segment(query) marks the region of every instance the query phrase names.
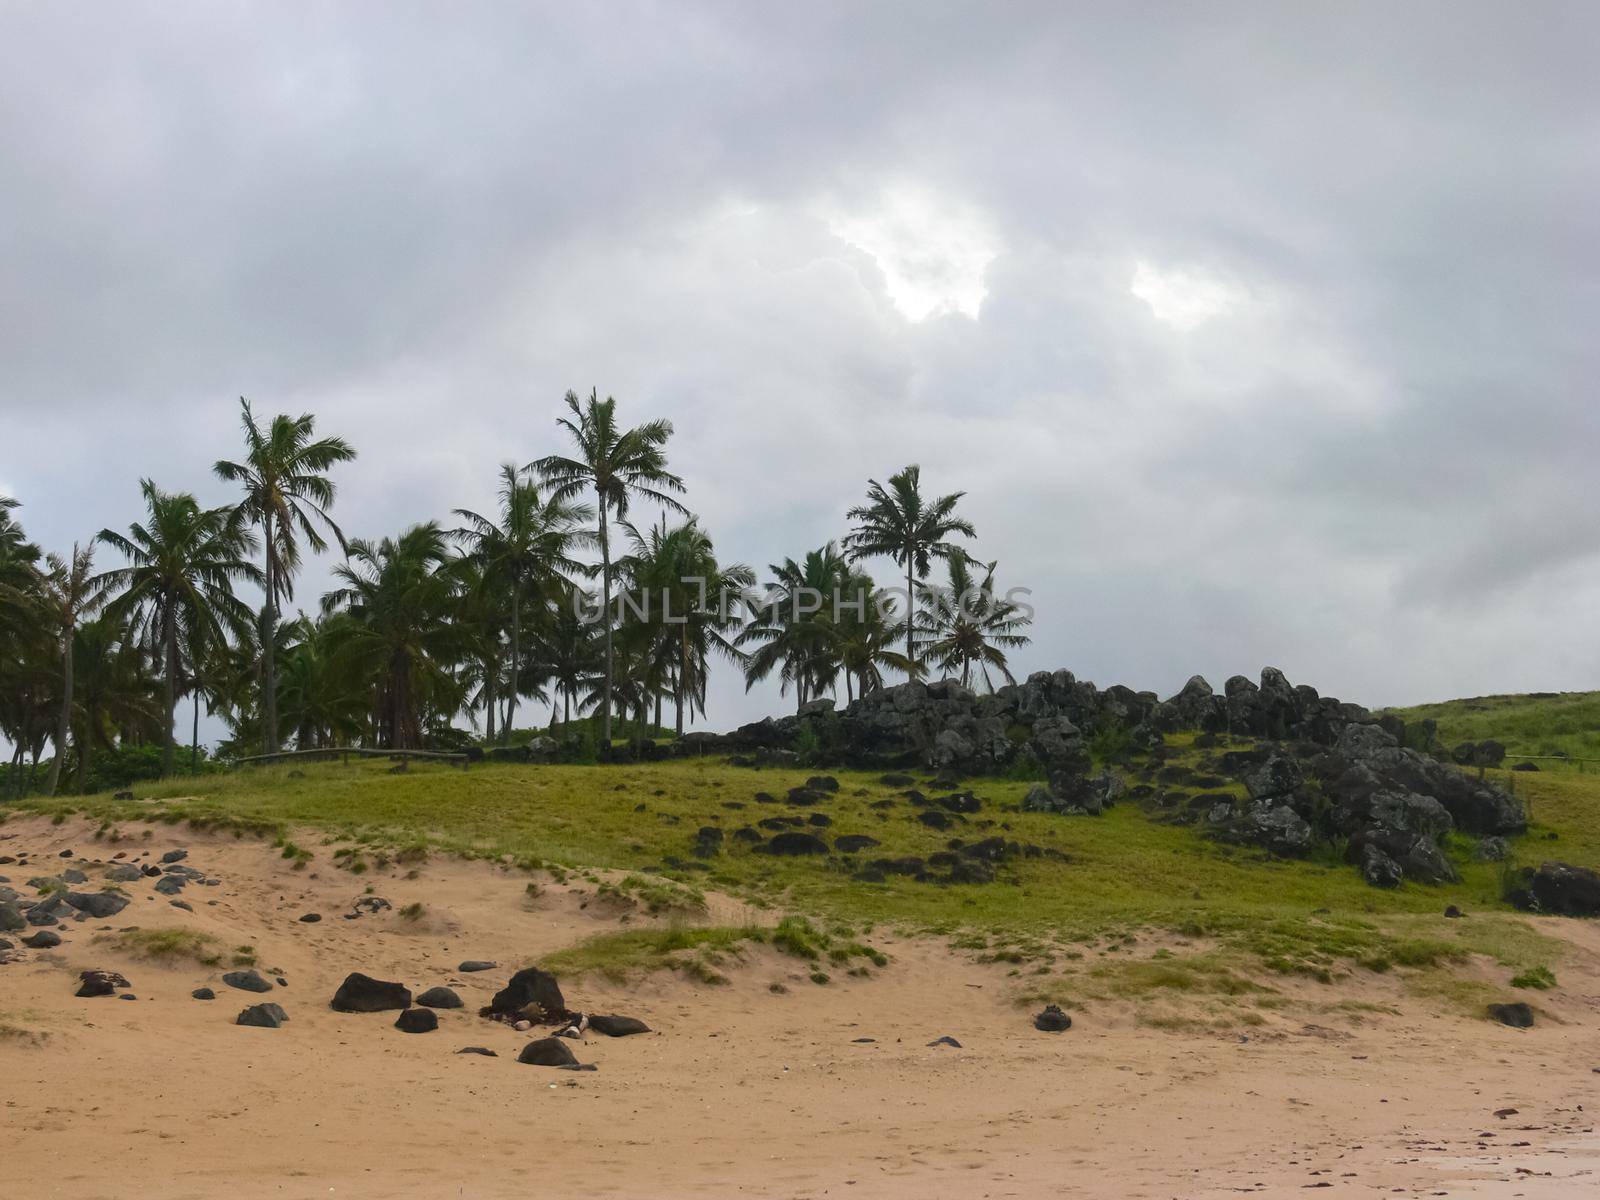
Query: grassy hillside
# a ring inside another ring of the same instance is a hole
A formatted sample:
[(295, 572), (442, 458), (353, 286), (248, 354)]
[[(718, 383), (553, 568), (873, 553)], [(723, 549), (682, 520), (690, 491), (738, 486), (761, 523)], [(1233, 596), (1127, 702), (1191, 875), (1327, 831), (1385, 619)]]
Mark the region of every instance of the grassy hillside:
[[(1600, 692), (1584, 692), (1489, 696), (1390, 710), (1408, 721), (1433, 718), (1438, 724), (1439, 736), (1446, 746), (1492, 738), (1503, 742), (1512, 754), (1541, 755), (1563, 754), (1600, 760)], [(1585, 770), (1600, 773), (1600, 762), (1586, 765)], [(1540, 762), (1542, 768), (1561, 766)]]

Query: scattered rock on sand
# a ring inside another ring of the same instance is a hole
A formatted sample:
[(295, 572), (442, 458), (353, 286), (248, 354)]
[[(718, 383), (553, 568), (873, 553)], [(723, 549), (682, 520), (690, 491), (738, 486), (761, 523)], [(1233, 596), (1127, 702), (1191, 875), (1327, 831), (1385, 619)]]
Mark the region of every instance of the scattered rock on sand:
[(282, 1007), (275, 1003), (266, 1002), (248, 1007), (240, 1012), (236, 1020), (236, 1025), (269, 1028), (278, 1028), (289, 1019)]
[(460, 1009), (463, 1004), (458, 994), (448, 987), (438, 986), (428, 989), (416, 997), (415, 1004), (437, 1009)]
[(459, 964), (457, 970), (464, 973), (480, 972), (496, 968), (499, 963), (482, 960), (466, 960)]
[(27, 923), (18, 907), (13, 901), (2, 901), (0, 905), (0, 932), (19, 931), (27, 927)]
[(947, 1035), (938, 1038), (927, 1044), (930, 1047), (948, 1046), (954, 1048), (962, 1048), (960, 1042), (954, 1038)]
[(374, 1012), (410, 1008), (412, 999), (410, 991), (402, 983), (377, 980), (358, 972), (353, 972), (346, 977), (330, 1003), (332, 1010), (344, 1012)]
[(488, 1007), (491, 1013), (506, 1016), (523, 1015), (530, 1005), (536, 1006), (546, 1020), (556, 1021), (564, 1018), (567, 1012), (561, 991), (554, 976), (536, 967), (529, 967), (515, 973), (508, 982), (507, 986), (495, 994)]
[(1070, 1029), (1072, 1025), (1071, 1017), (1062, 1011), (1058, 1005), (1050, 1004), (1033, 1018), (1034, 1027), (1038, 1030), (1049, 1032), (1060, 1032)]
[(225, 972), (222, 978), (223, 982), (231, 987), (255, 993), (265, 993), (273, 991), (273, 985), (254, 969)]
[(143, 877), (143, 873), (139, 867), (130, 863), (124, 863), (113, 867), (107, 872), (106, 877), (108, 881), (117, 882), (129, 882), (136, 881)]
[(498, 1052), (489, 1048), (480, 1046), (466, 1046), (455, 1052), (459, 1055), (476, 1055), (488, 1057), (498, 1057)]
[(187, 880), (181, 876), (173, 875), (165, 875), (155, 883), (155, 891), (161, 894), (171, 896), (175, 895), (187, 885)]
[(523, 1064), (556, 1067), (572, 1067), (578, 1065), (576, 1058), (563, 1040), (551, 1037), (530, 1041), (518, 1055), (518, 1062)]
[(68, 905), (94, 918), (104, 919), (114, 915), (126, 908), (129, 902), (127, 897), (113, 892), (103, 891), (98, 893), (84, 893), (70, 892), (66, 894), (65, 900)]
[(174, 849), (163, 854), (160, 860), (162, 864), (169, 864), (179, 862), (187, 858), (187, 849)]
[(216, 999), (216, 994), (212, 988), (206, 986), (202, 986), (193, 990), (190, 995), (193, 999), (209, 1001)]
[(81, 984), (75, 995), (79, 997), (95, 997), (113, 995), (120, 989), (126, 989), (133, 985), (119, 973), (92, 969), (81, 972), (80, 976)]
[(1523, 1002), (1489, 1004), (1487, 1010), (1490, 1018), (1513, 1028), (1531, 1028), (1534, 1024), (1533, 1012), (1529, 1005)]
[(614, 1015), (591, 1015), (588, 1019), (588, 1027), (608, 1037), (622, 1037), (650, 1032), (650, 1028), (644, 1022), (630, 1017)]
[(33, 934), (22, 938), (22, 944), (33, 949), (50, 949), (59, 946), (62, 940), (59, 935), (49, 929), (41, 929)]
[(395, 1027), (404, 1033), (413, 1034), (432, 1032), (438, 1028), (438, 1017), (431, 1008), (416, 1007), (407, 1009), (401, 1012), (395, 1023)]
[(320, 913), (313, 912), (305, 914), (298, 918), (298, 922), (309, 924), (321, 922), (322, 918)]

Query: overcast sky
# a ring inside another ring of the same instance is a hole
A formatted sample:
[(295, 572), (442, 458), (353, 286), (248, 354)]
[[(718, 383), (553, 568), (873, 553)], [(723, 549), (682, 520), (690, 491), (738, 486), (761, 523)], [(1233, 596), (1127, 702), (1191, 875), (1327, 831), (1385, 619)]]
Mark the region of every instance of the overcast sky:
[[(1594, 70), (1600, 9), (1590, 4), (475, 4), (23, 4), (0, 0), (0, 491), (18, 496), (27, 530), (53, 550), (138, 516), (140, 475), (220, 504), (231, 496), (209, 464), (238, 452), (238, 396), (265, 412), (310, 410), (361, 452), (339, 475), (337, 516), (349, 534), (374, 536), (493, 501), (496, 467), (561, 449), (553, 421), (565, 390), (616, 395), (625, 419), (671, 418), (671, 458), (723, 556), (761, 566), (837, 538), (866, 483), (915, 460), (934, 491), (958, 491), (1003, 584), (1034, 589), (1034, 644), (1013, 663), (1162, 691), (1272, 665), (1327, 692), (1378, 706), (1494, 691), (1600, 688), (1600, 336), (1600, 93)], [(713, 728), (790, 706), (723, 667), (712, 683)], [(324, 589), (325, 561), (299, 583), (308, 608)]]

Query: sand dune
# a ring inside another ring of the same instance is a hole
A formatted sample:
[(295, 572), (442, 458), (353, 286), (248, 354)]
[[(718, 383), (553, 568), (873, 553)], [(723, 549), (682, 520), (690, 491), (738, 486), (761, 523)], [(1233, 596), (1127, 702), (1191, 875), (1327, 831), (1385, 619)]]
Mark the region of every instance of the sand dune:
[[(1600, 1103), (1600, 936), (1593, 923), (1553, 922), (1550, 929), (1579, 943), (1533, 1031), (1433, 1014), (1394, 988), (1395, 1014), (1337, 1027), (1286, 1014), (1244, 1034), (1156, 1032), (1114, 1006), (1080, 1013), (1067, 1034), (1035, 1032), (1002, 967), (978, 965), (939, 942), (874, 938), (893, 960), (877, 978), (812, 985), (801, 965), (765, 949), (752, 951), (723, 988), (693, 984), (667, 972), (617, 985), (595, 976), (562, 981), (571, 1007), (640, 1016), (656, 1033), (617, 1040), (592, 1035), (575, 1050), (598, 1071), (572, 1074), (515, 1062), (529, 1036), (474, 1015), (517, 966), (629, 918), (576, 885), (552, 885), (530, 900), (522, 873), (448, 859), (358, 878), (326, 867), (298, 872), (261, 842), (156, 825), (149, 841), (94, 842), (89, 825), (19, 818), (0, 826), (0, 854), (28, 860), (0, 867), (13, 885), (85, 860), (148, 861), (175, 847), (218, 884), (190, 884), (178, 910), (142, 880), (125, 885), (135, 900), (112, 919), (63, 923), (59, 949), (17, 951), (0, 969), (0, 1192), (8, 1197), (463, 1197), (580, 1196), (1195, 1197), (1292, 1194), (1577, 1197), (1596, 1187), (1600, 1148), (1591, 1115)], [(339, 1014), (327, 1005), (340, 980), (354, 970), (421, 988), (452, 985), (467, 1003), (425, 1036), (397, 1032), (391, 1014)], [(288, 982), (260, 998), (222, 984), (223, 966), (152, 962), (117, 948), (117, 929), (198, 929), (225, 951), (249, 945), (261, 969)], [(124, 973), (138, 1000), (74, 998), (78, 972), (95, 967)], [(257, 999), (281, 1003), (291, 1020), (280, 1030), (238, 1027), (234, 1016)], [(345, 920), (368, 885), (394, 908)], [(714, 898), (711, 921), (749, 920), (741, 905)], [(497, 960), (495, 971), (458, 973), (464, 959)], [(497, 1059), (454, 1053), (467, 1044), (497, 1049)], [(397, 910), (417, 900), (426, 911), (412, 922)], [(927, 1046), (940, 1035), (958, 1039), (961, 1049)], [(212, 1002), (189, 996), (201, 984), (219, 993)]]

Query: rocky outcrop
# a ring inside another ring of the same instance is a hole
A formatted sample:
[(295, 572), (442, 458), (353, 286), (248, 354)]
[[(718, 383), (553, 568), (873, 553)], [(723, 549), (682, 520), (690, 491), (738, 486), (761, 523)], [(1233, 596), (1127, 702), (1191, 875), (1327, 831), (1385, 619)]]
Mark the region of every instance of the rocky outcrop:
[(1586, 917), (1600, 917), (1600, 872), (1587, 868), (1559, 862), (1545, 862), (1535, 870), (1525, 868), (1511, 894), (1512, 902), (1525, 910), (1560, 915)]

